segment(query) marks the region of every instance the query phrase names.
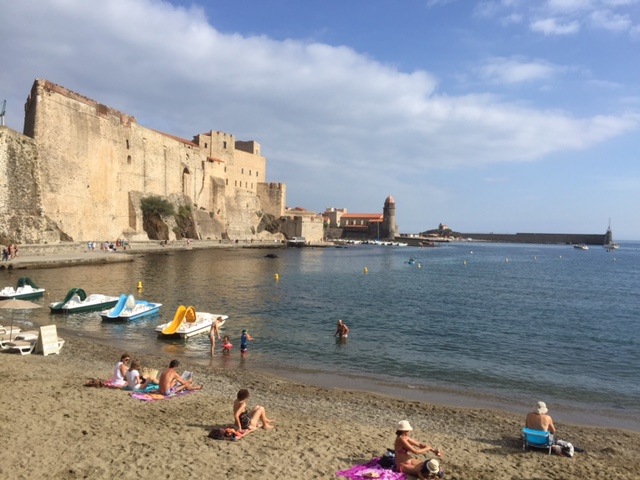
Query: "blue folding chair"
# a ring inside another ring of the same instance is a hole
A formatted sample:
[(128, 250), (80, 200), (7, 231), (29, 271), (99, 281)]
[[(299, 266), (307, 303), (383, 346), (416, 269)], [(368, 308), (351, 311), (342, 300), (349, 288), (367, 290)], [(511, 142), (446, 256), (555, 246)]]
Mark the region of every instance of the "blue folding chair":
[(551, 453), (551, 448), (553, 445), (553, 440), (550, 432), (539, 431), (526, 428), (523, 428), (523, 450), (526, 450), (527, 447), (539, 448), (540, 449), (547, 449), (549, 456)]

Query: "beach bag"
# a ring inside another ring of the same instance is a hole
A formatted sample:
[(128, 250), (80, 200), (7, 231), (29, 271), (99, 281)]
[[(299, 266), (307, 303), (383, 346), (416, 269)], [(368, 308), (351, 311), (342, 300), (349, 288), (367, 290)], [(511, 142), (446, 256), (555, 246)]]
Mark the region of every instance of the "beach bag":
[(392, 450), (388, 449), (386, 453), (381, 457), (378, 463), (380, 467), (384, 468), (385, 469), (392, 469), (395, 465), (395, 452)]
[(233, 429), (229, 428), (213, 428), (207, 437), (218, 440), (230, 440), (235, 441), (237, 432)]
[(574, 447), (572, 443), (561, 440), (557, 440), (554, 445), (561, 447), (561, 451), (562, 455), (563, 456), (571, 458), (574, 456)]

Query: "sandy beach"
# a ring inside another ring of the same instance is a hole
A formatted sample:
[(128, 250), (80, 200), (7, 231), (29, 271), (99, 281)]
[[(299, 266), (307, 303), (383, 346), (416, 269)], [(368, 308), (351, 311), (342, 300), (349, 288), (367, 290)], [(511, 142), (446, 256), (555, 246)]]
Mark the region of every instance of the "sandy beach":
[[(126, 391), (83, 386), (87, 377), (109, 378), (121, 352), (105, 345), (67, 336), (61, 355), (19, 355), (2, 353), (4, 387), (0, 392), (2, 427), (5, 442), (0, 469), (1, 478), (173, 478), (194, 476), (208, 478), (337, 478), (334, 473), (368, 461), (393, 446), (395, 426), (400, 419), (408, 419), (415, 429), (413, 437), (442, 450), (446, 479), (582, 479), (599, 478), (640, 479), (640, 433), (557, 423), (559, 436), (586, 450), (572, 459), (535, 452), (523, 452), (519, 434), (526, 412), (519, 416), (499, 411), (442, 407), (372, 394), (317, 388), (245, 370), (222, 370), (182, 362), (181, 369), (193, 370), (196, 382), (205, 384), (203, 391), (168, 400), (149, 402), (132, 399)], [(250, 389), (249, 405), (264, 404), (270, 417), (277, 419), (275, 431), (258, 430), (235, 442), (207, 439), (210, 429), (232, 425), (232, 403), (239, 388)], [(164, 356), (140, 356), (143, 367), (162, 369), (170, 360)]]

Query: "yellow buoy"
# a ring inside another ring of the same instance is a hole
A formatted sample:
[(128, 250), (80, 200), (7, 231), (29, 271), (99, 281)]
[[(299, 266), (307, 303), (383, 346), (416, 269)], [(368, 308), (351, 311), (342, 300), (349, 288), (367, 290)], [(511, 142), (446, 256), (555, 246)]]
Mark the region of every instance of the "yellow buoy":
[(467, 261), (465, 260), (463, 263), (463, 265), (467, 265)]
[(139, 281), (137, 287), (138, 289), (142, 289), (143, 287), (143, 285), (141, 281)]
[(507, 259), (506, 257), (505, 262), (508, 263), (509, 261), (508, 257)]
[(366, 267), (364, 267), (364, 271), (363, 271), (366, 275), (368, 272), (368, 268)]
[(279, 275), (277, 273), (274, 275), (274, 279), (277, 281), (279, 281)]
[(419, 263), (417, 264), (418, 268), (421, 268), (421, 264)]
[(537, 260), (537, 256), (534, 256), (534, 260)]

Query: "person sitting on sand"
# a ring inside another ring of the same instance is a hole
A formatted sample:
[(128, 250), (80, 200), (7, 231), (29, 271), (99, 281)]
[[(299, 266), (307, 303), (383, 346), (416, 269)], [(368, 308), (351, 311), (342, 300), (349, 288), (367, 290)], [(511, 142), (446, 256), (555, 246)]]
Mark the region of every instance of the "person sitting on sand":
[(551, 416), (547, 415), (548, 410), (545, 402), (539, 401), (534, 407), (533, 411), (527, 414), (525, 423), (525, 427), (529, 429), (551, 433), (551, 441), (553, 441), (556, 430)]
[(551, 416), (547, 415), (548, 410), (545, 402), (539, 401), (535, 405), (533, 411), (527, 414), (525, 422), (525, 427), (534, 430), (548, 432), (550, 433), (550, 439), (553, 445), (552, 452), (562, 456), (573, 457), (574, 455), (574, 451), (584, 451), (581, 449), (576, 449), (573, 444), (567, 441), (556, 439), (556, 429)]
[(435, 459), (433, 459), (424, 462), (418, 474), (418, 478), (421, 480), (430, 479), (436, 479), (444, 477), (444, 472), (440, 466), (439, 461)]
[(142, 378), (139, 372), (141, 369), (140, 361), (136, 359), (131, 362), (131, 366), (126, 373), (127, 387), (132, 390), (143, 390), (151, 384), (156, 384), (158, 383), (157, 379), (151, 378)]
[(249, 410), (246, 404), (246, 400), (250, 395), (248, 389), (242, 389), (238, 391), (237, 398), (234, 402), (233, 406), (235, 425), (238, 430), (248, 430), (255, 431), (260, 425), (264, 429), (271, 429), (276, 428), (270, 424), (276, 420), (267, 419), (265, 408), (261, 406), (256, 406)]
[(127, 386), (126, 374), (129, 369), (127, 365), (130, 361), (130, 355), (127, 353), (122, 353), (120, 361), (116, 365), (114, 369), (113, 380), (112, 378), (111, 385), (114, 387), (119, 388), (123, 388)]
[(336, 337), (343, 338), (347, 338), (349, 332), (349, 328), (345, 325), (341, 319), (339, 319), (337, 323), (337, 329), (334, 335)]
[(160, 393), (165, 396), (172, 395), (181, 391), (186, 390), (190, 391), (195, 390), (200, 390), (204, 387), (202, 385), (196, 386), (192, 386), (193, 379), (186, 380), (181, 377), (176, 371), (180, 364), (178, 360), (175, 359), (170, 362), (169, 367), (162, 372), (159, 380), (160, 388)]
[(410, 438), (410, 433), (413, 429), (408, 421), (404, 420), (398, 423), (396, 430), (396, 439), (394, 444), (396, 468), (399, 472), (414, 476), (419, 476), (426, 462), (418, 459), (412, 456), (422, 454), (430, 451), (439, 456), (443, 456), (441, 451), (423, 443), (418, 442)]

